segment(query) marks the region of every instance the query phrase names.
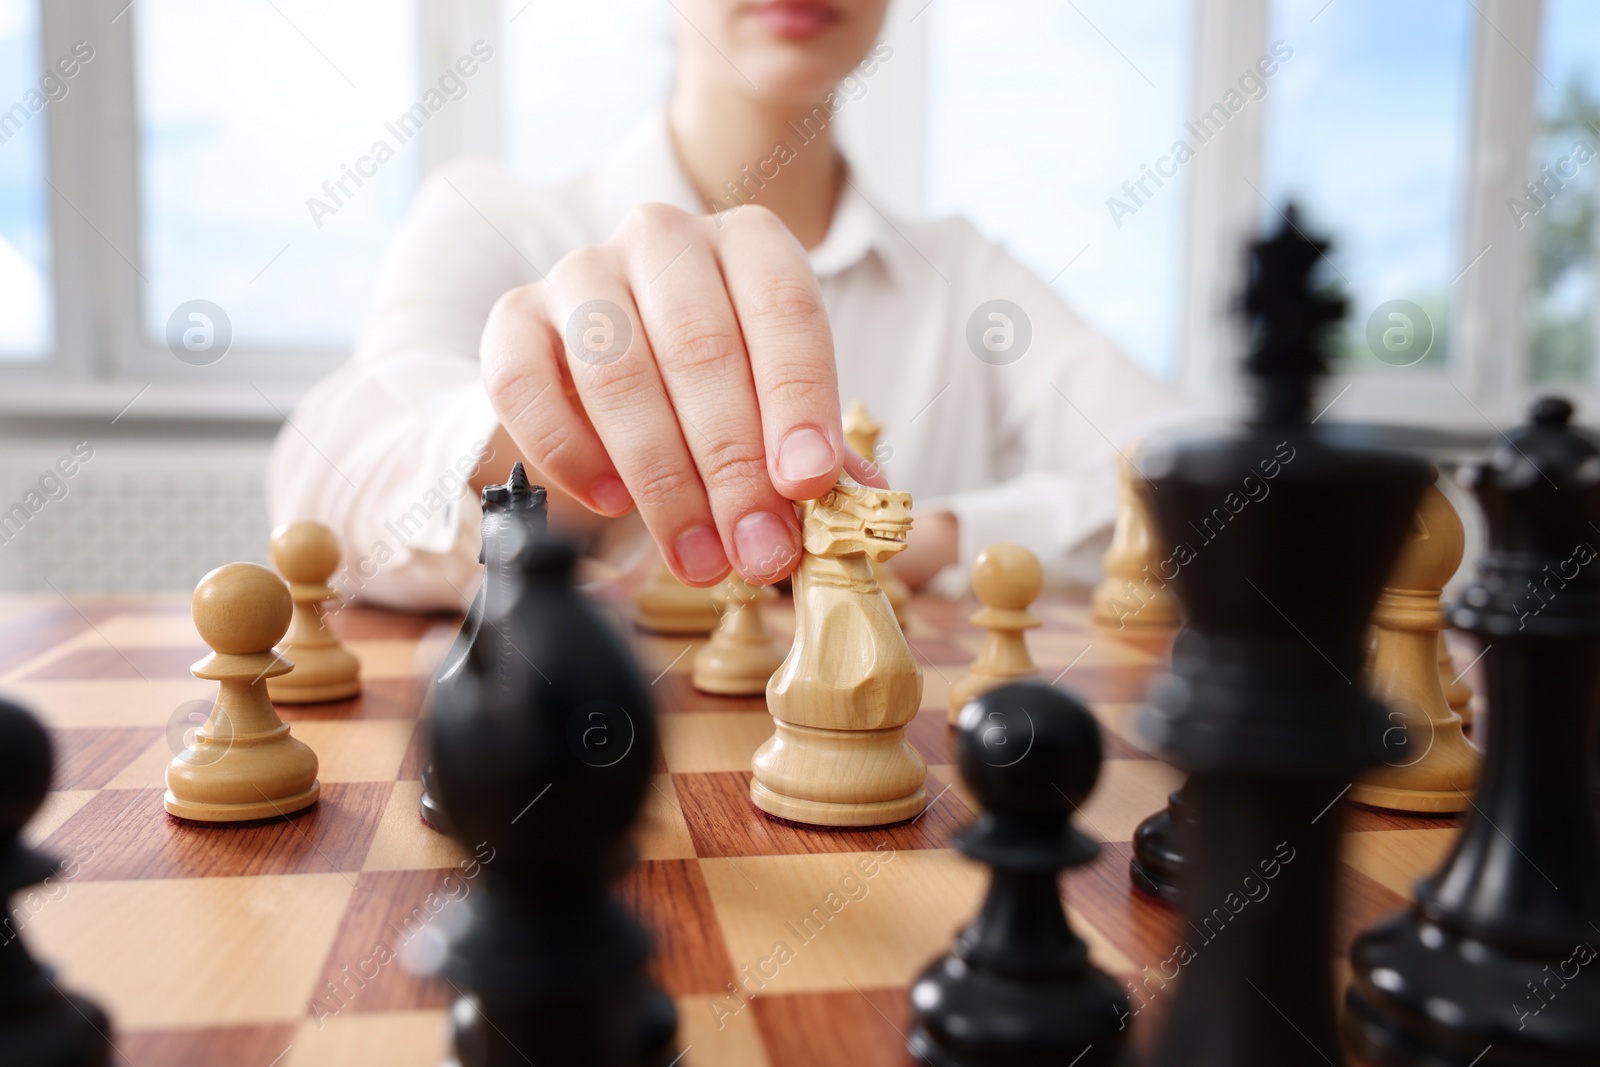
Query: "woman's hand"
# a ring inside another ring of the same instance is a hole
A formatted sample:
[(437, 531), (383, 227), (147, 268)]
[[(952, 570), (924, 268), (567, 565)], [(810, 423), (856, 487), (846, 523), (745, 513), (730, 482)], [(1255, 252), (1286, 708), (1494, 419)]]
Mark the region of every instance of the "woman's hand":
[(637, 505), (670, 568), (683, 580), (702, 587), (724, 577), (731, 563), (748, 580), (768, 583), (790, 572), (800, 557), (800, 532), (792, 501), (819, 497), (834, 484), (850, 450), (843, 445), (833, 346), (821, 294), (805, 252), (775, 215), (753, 205), (719, 216), (696, 216), (654, 203), (634, 209), (607, 243), (575, 250), (553, 267), (544, 281), (510, 291), (496, 303), (483, 333), (481, 362), (485, 385), (503, 428), (539, 479), (604, 516), (620, 516)]

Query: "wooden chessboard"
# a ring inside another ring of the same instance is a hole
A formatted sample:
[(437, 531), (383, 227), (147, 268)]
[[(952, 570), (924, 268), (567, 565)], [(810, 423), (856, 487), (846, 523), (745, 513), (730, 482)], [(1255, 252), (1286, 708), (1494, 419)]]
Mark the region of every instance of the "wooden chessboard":
[[(60, 970), (59, 984), (94, 996), (112, 1015), (121, 1063), (134, 1067), (434, 1066), (444, 1059), (449, 983), (409, 972), (436, 955), (454, 900), (473, 893), (473, 856), (419, 823), (419, 716), (430, 677), (459, 621), (347, 607), (332, 623), (363, 663), (367, 689), (359, 700), (281, 712), (321, 759), (322, 801), (291, 819), (236, 828), (183, 825), (161, 809), (162, 777), (188, 701), (208, 699), (215, 687), (187, 675), (203, 651), (183, 598), (92, 601), (0, 598), (0, 685), (45, 719), (58, 751), (54, 790), (31, 828), (31, 839), (72, 862), (63, 880), (14, 901), (11, 925)], [(903, 1064), (907, 984), (973, 914), (985, 884), (982, 870), (949, 848), (952, 834), (975, 815), (953, 768), (944, 701), (977, 650), (981, 635), (965, 621), (975, 605), (916, 599), (907, 634), (926, 670), (923, 709), (908, 734), (930, 765), (932, 805), (915, 823), (877, 832), (815, 833), (767, 822), (748, 803), (750, 754), (772, 729), (761, 700), (707, 697), (688, 686), (691, 641), (639, 635), (638, 646), (659, 697), (663, 744), (638, 841), (642, 859), (621, 887), (657, 936), (656, 975), (678, 1002), (686, 1066), (789, 1067)], [(1175, 915), (1130, 888), (1127, 869), (1134, 826), (1161, 805), (1180, 775), (1144, 751), (1129, 722), (1153, 674), (1163, 666), (1166, 639), (1094, 628), (1083, 602), (1053, 599), (1036, 606), (1046, 625), (1029, 637), (1043, 674), (1091, 702), (1104, 729), (1106, 764), (1080, 825), (1107, 843), (1098, 861), (1062, 879), (1072, 919), (1102, 968), (1139, 984), (1131, 1027), (1142, 1044), (1172, 993), (1151, 975), (1172, 972), (1175, 946), (1194, 939)], [(1453, 818), (1403, 818), (1356, 810), (1347, 822), (1336, 934), (1341, 954), (1357, 930), (1403, 904), (1415, 877), (1437, 865), (1457, 823)], [(769, 612), (775, 629), (793, 628), (786, 600)], [(760, 994), (742, 1004), (729, 987), (746, 979)]]

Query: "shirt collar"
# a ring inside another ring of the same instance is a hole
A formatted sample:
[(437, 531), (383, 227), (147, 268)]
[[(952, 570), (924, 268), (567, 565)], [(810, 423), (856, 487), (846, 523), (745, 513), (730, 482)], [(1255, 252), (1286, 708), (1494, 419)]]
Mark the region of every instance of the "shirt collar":
[[(613, 233), (629, 209), (641, 203), (665, 203), (699, 215), (709, 208), (701, 201), (679, 163), (663, 109), (657, 109), (637, 123), (604, 157), (590, 177), (597, 230), (607, 234)], [(859, 178), (849, 171), (825, 240), (807, 253), (819, 279), (839, 274), (875, 254), (886, 269), (895, 274), (903, 271), (906, 241), (858, 187)]]

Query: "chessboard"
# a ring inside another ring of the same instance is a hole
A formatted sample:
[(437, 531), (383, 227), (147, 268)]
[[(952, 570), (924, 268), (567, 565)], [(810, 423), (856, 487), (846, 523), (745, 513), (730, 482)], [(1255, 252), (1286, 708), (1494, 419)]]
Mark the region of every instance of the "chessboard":
[[(330, 623), (361, 661), (365, 690), (356, 700), (278, 709), (321, 760), (321, 801), (294, 817), (236, 826), (184, 824), (162, 810), (163, 771), (217, 688), (187, 673), (204, 652), (184, 598), (77, 600), (0, 598), (0, 686), (46, 722), (58, 754), (53, 787), (28, 839), (67, 862), (57, 879), (15, 899), (8, 925), (58, 970), (58, 984), (94, 998), (113, 1016), (118, 1063), (131, 1067), (437, 1066), (447, 1059), (446, 1012), (457, 991), (427, 972), (492, 849), (456, 845), (418, 821), (421, 725), (430, 679), (460, 621), (346, 606)], [(619, 887), (656, 936), (655, 978), (677, 1001), (683, 1065), (769, 1067), (906, 1064), (907, 986), (976, 912), (985, 873), (949, 846), (975, 812), (953, 764), (945, 701), (982, 640), (967, 620), (976, 604), (914, 598), (904, 630), (925, 671), (922, 709), (907, 735), (929, 764), (931, 806), (913, 823), (876, 831), (818, 832), (770, 822), (750, 806), (750, 755), (773, 729), (762, 700), (705, 696), (688, 684), (695, 641), (635, 633), (636, 646), (657, 698), (662, 741), (637, 840), (639, 861)], [(1205, 935), (1129, 885), (1130, 840), (1139, 821), (1159, 808), (1182, 777), (1144, 748), (1133, 721), (1150, 680), (1164, 668), (1170, 637), (1096, 627), (1085, 600), (1046, 595), (1034, 608), (1045, 624), (1028, 639), (1043, 676), (1090, 702), (1104, 732), (1105, 766), (1077, 825), (1105, 843), (1098, 860), (1061, 880), (1070, 918), (1098, 963), (1128, 989), (1135, 1045), (1145, 1045), (1175, 988), (1180, 944), (1204, 953)], [(1340, 960), (1357, 931), (1406, 903), (1414, 880), (1440, 862), (1459, 820), (1388, 815), (1354, 808), (1346, 821), (1335, 929)], [(784, 599), (766, 609), (774, 631), (792, 633), (793, 613)]]

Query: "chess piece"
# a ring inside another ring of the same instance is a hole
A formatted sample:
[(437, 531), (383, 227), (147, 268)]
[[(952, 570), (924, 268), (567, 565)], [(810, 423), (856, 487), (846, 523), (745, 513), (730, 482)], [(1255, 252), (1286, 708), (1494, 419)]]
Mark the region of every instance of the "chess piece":
[(882, 428), (872, 417), (860, 401), (852, 401), (843, 415), (843, 432), (847, 443), (860, 457), (876, 463), (876, 451)]
[(1478, 780), (1481, 755), (1463, 735), (1460, 718), (1450, 708), (1440, 681), (1438, 652), (1445, 614), (1441, 601), (1442, 590), (1459, 566), (1465, 548), (1462, 522), (1445, 495), (1432, 485), (1424, 492), (1412, 529), (1377, 604), (1372, 620), (1375, 642), (1369, 675), (1372, 693), (1389, 708), (1386, 726), (1372, 739), (1382, 762), (1359, 780), (1349, 795), (1355, 803), (1387, 810), (1422, 813), (1454, 813), (1466, 810)]
[(360, 694), (359, 662), (325, 626), (325, 604), (337, 594), (327, 585), (340, 560), (340, 547), (332, 530), (318, 522), (299, 522), (278, 527), (271, 536), (271, 557), (278, 572), (288, 583), (294, 605), (290, 633), (279, 650), (295, 667), (290, 673), (268, 680), (268, 694), (275, 702), (292, 704), (340, 701)]
[(693, 660), (692, 683), (697, 689), (714, 694), (745, 696), (762, 694), (785, 654), (762, 622), (760, 603), (776, 598), (776, 592), (769, 587), (751, 585), (734, 573), (727, 578), (713, 591), (722, 619), (708, 642), (697, 650)]
[(1440, 678), (1448, 704), (1466, 726), (1470, 726), (1473, 720), (1472, 698), (1473, 692), (1464, 672), (1456, 668), (1443, 630), (1441, 630), (1438, 642), (1438, 662)]
[(1568, 425), (1572, 410), (1566, 401), (1552, 397), (1534, 402), (1530, 424), (1507, 432), (1482, 464), (1464, 471), (1486, 517), (1488, 547), (1479, 564), (1479, 576), (1452, 612), (1454, 624), (1483, 642), (1487, 734), (1482, 784), (1451, 852), (1438, 873), (1417, 883), (1414, 905), (1358, 936), (1351, 950), (1352, 979), (1346, 996), (1345, 1032), (1357, 1053), (1385, 1066), (1524, 1067), (1600, 1063), (1600, 979), (1595, 973), (1600, 917), (1600, 839), (1590, 808), (1590, 753), (1600, 684), (1600, 564), (1595, 564), (1596, 524), (1600, 522), (1600, 448)]
[[(1177, 907), (1183, 903), (1182, 889), (1193, 850), (1195, 827), (1194, 807), (1186, 784), (1168, 794), (1166, 807), (1146, 817), (1135, 829), (1131, 847), (1130, 878), (1135, 887), (1162, 903)], [(1184, 639), (1181, 633), (1174, 645), (1175, 658)]]
[(1094, 788), (1103, 758), (1099, 729), (1090, 711), (1069, 694), (1034, 679), (990, 690), (965, 706), (956, 732), (956, 755), (962, 776), (984, 810), (978, 821), (956, 836), (955, 848), (992, 869), (991, 882), (979, 915), (957, 938), (953, 953), (927, 967), (911, 990), (913, 1025), (907, 1047), (919, 1062), (935, 1067), (1087, 1065), (1117, 1063), (1125, 1040), (1128, 1002), (1119, 985), (1089, 961), (1086, 945), (1069, 926), (1058, 891), (1059, 871), (1092, 862), (1101, 846), (1071, 825), (1071, 816)]
[[(8, 918), (0, 932), (0, 1056), (9, 1067), (102, 1067), (111, 1061), (110, 1024), (104, 1012), (88, 999), (59, 990), (51, 971), (33, 958)], [(19, 706), (0, 699), (0, 902), (9, 902), (13, 896), (58, 875), (58, 862), (22, 843), (22, 830), (43, 804), (53, 771), (53, 754), (47, 733), (34, 717)]]
[(293, 607), (288, 587), (270, 569), (243, 562), (221, 566), (201, 578), (192, 597), (192, 617), (201, 638), (214, 651), (190, 668), (195, 677), (220, 682), (219, 696), (207, 721), (196, 730), (193, 742), (167, 765), (164, 807), (174, 816), (201, 822), (233, 822), (287, 815), (312, 805), (320, 794), (317, 757), (311, 749), (290, 734), (290, 728), (280, 720), (267, 694), (267, 679), (288, 673), (294, 665), (273, 649), (289, 628)]
[[(479, 639), (486, 612), (486, 602), (492, 602), (494, 619), (504, 614), (505, 603), (514, 591), (514, 584), (507, 576), (507, 564), (527, 543), (544, 537), (547, 531), (547, 495), (544, 487), (529, 484), (523, 464), (517, 461), (504, 485), (485, 486), (480, 493), (481, 510), (479, 563), (487, 568), (462, 627), (443, 661), (426, 704), (431, 705), (440, 687), (458, 684), (470, 650)], [(431, 760), (424, 765), (419, 810), (423, 823), (450, 836), (456, 836), (448, 816), (438, 801), (433, 786), (433, 768)], [(500, 577), (492, 583), (489, 579), (490, 572)]]
[(869, 566), (869, 559), (883, 560), (904, 548), (911, 523), (911, 497), (906, 493), (862, 487), (844, 474), (828, 495), (803, 505), (803, 555), (793, 579), (796, 626), (793, 647), (767, 686), (767, 706), (775, 721), (775, 733), (754, 753), (751, 798), (757, 809), (782, 820), (820, 827), (862, 827), (892, 824), (917, 816), (926, 805), (926, 763), (905, 739), (905, 728), (920, 708), (922, 673)]
[(1177, 601), (1162, 574), (1163, 568), (1177, 568), (1164, 554), (1149, 513), (1144, 477), (1128, 458), (1122, 456), (1117, 463), (1118, 510), (1111, 541), (1103, 560), (1104, 576), (1091, 594), (1092, 616), (1097, 623), (1114, 627), (1167, 628), (1178, 626)]
[[(1195, 814), (1182, 890), (1191, 948), (1147, 1060), (1151, 1067), (1258, 1067), (1341, 1062), (1333, 992), (1332, 927), (1343, 798), (1354, 775), (1376, 761), (1369, 732), (1386, 710), (1360, 687), (1368, 621), (1431, 474), (1425, 463), (1343, 443), (1310, 423), (1312, 386), (1326, 372), (1325, 334), (1343, 313), (1344, 301), (1311, 288), (1311, 274), (1328, 246), (1305, 236), (1292, 208), (1275, 236), (1255, 243), (1244, 308), (1253, 318), (1246, 372), (1255, 394), (1250, 420), (1235, 433), (1173, 438), (1145, 449), (1141, 463), (1153, 483), (1152, 512), (1163, 542), (1189, 547), (1189, 557), (1172, 581), (1187, 628), (1175, 646), (1170, 676), (1155, 685), (1141, 724), (1147, 738), (1190, 775), (1183, 791)], [(1213, 511), (1269, 463), (1276, 463), (1272, 493), (1218, 519)]]
[(508, 560), (498, 560), (491, 546), (485, 582), (515, 590), (511, 597), (485, 597), (482, 635), (468, 650), (458, 684), (439, 686), (430, 726), (435, 790), (463, 841), (483, 842), (493, 851), (468, 902), (465, 926), (451, 938), (442, 971), (463, 993), (450, 1015), (458, 1067), (509, 1067), (526, 1063), (599, 1067), (666, 1067), (676, 1061), (674, 1004), (646, 975), (650, 937), (608, 888), (633, 860), (627, 838), (650, 784), (658, 737), (648, 689), (626, 645), (572, 583), (577, 552), (553, 536), (523, 543)]
[(984, 606), (969, 621), (987, 630), (982, 647), (968, 674), (951, 687), (948, 719), (953, 726), (967, 702), (989, 690), (1039, 673), (1029, 654), (1024, 632), (1042, 624), (1027, 611), (1042, 589), (1043, 573), (1037, 557), (1023, 546), (1001, 543), (984, 548), (974, 563), (972, 578), (973, 591)]
[(660, 561), (656, 570), (634, 597), (634, 618), (639, 627), (659, 634), (676, 635), (704, 635), (710, 633), (716, 628), (719, 618), (710, 590), (688, 586), (674, 576), (664, 561)]
[[(1150, 511), (1144, 475), (1124, 455), (1117, 462), (1118, 509), (1111, 542), (1103, 561), (1104, 577), (1091, 594), (1091, 615), (1096, 623), (1121, 629), (1131, 626), (1148, 630), (1176, 627), (1180, 622), (1176, 597), (1161, 572), (1175, 563), (1164, 554)], [(1169, 793), (1167, 806), (1145, 818), (1135, 829), (1129, 866), (1130, 878), (1135, 887), (1160, 902), (1174, 906), (1180, 904), (1188, 843), (1192, 838), (1193, 807), (1182, 787)]]
[[(882, 426), (871, 417), (861, 402), (853, 400), (843, 416), (843, 431), (847, 444), (861, 457), (874, 465), (878, 465), (878, 444)], [(889, 600), (897, 621), (904, 628), (909, 617), (907, 613), (911, 595), (909, 587), (882, 562), (873, 560), (871, 564), (875, 579)]]

